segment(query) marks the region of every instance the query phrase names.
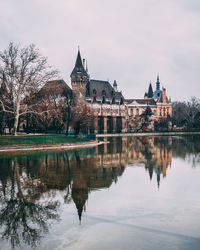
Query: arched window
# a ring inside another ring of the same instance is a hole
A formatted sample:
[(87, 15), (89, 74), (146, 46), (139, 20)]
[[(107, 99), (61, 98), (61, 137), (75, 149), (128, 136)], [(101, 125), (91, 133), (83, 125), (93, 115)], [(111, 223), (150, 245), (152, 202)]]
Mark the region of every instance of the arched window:
[(106, 91), (104, 90), (102, 90), (102, 96), (106, 96)]
[(93, 89), (93, 94), (96, 95), (97, 93), (96, 89)]
[(136, 111), (136, 115), (139, 115), (139, 109), (137, 107)]
[(133, 109), (131, 109), (131, 116), (133, 116)]

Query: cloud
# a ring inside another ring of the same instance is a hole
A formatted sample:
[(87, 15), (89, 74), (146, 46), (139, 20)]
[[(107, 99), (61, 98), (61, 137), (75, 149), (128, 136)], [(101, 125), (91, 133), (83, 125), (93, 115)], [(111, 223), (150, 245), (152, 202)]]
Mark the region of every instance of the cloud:
[(155, 82), (157, 73), (160, 74), (161, 82), (167, 89), (167, 93), (172, 96), (172, 100), (178, 99), (182, 100), (198, 94), (199, 89), (200, 33), (200, 28), (198, 24), (200, 20), (200, 6), (199, 1), (190, 0), (170, 0), (166, 1), (158, 0), (145, 0), (141, 1), (131, 0), (67, 0), (50, 1), (50, 0), (21, 1), (7, 0), (1, 4), (2, 13), (0, 17), (0, 47), (4, 49), (11, 40), (23, 44), (35, 43), (41, 50), (42, 54), (48, 56), (50, 64), (59, 69), (63, 78), (70, 84), (69, 76), (74, 65), (78, 46), (80, 44), (82, 56), (88, 60), (90, 74), (92, 78), (116, 80), (125, 97), (130, 98), (141, 98), (148, 87), (149, 81)]

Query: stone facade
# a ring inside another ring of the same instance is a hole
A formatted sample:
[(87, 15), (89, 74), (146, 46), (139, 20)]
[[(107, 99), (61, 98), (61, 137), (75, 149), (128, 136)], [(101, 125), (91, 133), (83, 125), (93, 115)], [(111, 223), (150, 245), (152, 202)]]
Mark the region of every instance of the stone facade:
[(94, 112), (95, 116), (94, 121), (95, 133), (116, 133), (127, 132), (129, 127), (128, 124), (135, 121), (134, 119), (138, 117), (145, 111), (148, 106), (152, 112), (151, 121), (162, 119), (172, 115), (172, 105), (171, 100), (167, 98), (166, 93), (166, 89), (164, 88), (160, 91), (160, 83), (159, 78), (157, 76), (156, 89), (153, 93), (153, 89), (150, 82), (148, 93), (145, 93), (144, 99), (125, 99), (122, 94), (122, 93), (117, 90), (117, 84), (115, 80), (112, 86), (108, 81), (95, 80), (90, 78), (88, 73), (81, 58), (80, 52), (79, 50), (76, 61), (75, 66), (71, 74), (71, 81), (72, 89), (74, 96), (75, 104), (82, 103), (87, 104)]
[(72, 90), (74, 94), (75, 104), (84, 103), (88, 105), (94, 111), (95, 117), (94, 123), (95, 125), (95, 133), (117, 133), (126, 132), (126, 127), (127, 111), (124, 98), (121, 92), (117, 91), (117, 84), (115, 80), (113, 86), (107, 81), (96, 80), (90, 79), (88, 74), (86, 70), (83, 65), (81, 58), (80, 51), (79, 50), (76, 61), (75, 66), (71, 74), (71, 80)]

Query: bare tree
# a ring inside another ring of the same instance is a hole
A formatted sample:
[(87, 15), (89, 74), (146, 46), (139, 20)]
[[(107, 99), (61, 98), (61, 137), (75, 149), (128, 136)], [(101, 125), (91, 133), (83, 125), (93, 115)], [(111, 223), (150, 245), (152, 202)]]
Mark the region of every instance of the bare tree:
[(179, 127), (183, 127), (188, 129), (195, 128), (199, 128), (200, 122), (200, 118), (199, 120), (200, 114), (200, 99), (196, 98), (197, 97), (192, 97), (189, 101), (185, 102), (174, 102), (173, 105), (173, 116), (172, 114), (173, 120), (173, 124)]
[(184, 112), (185, 114), (185, 118), (189, 127), (193, 127), (195, 123), (195, 119), (196, 115), (200, 112), (200, 100), (195, 97), (193, 97), (186, 103), (186, 107), (184, 111), (186, 112)]
[(34, 113), (34, 108), (29, 109), (24, 104), (23, 99), (36, 91), (49, 80), (57, 74), (57, 70), (52, 70), (50, 66), (47, 63), (47, 58), (42, 56), (37, 48), (32, 44), (24, 48), (20, 48), (20, 46), (10, 43), (7, 49), (0, 53), (0, 79), (3, 85), (4, 83), (11, 100), (12, 104), (8, 107), (2, 98), (0, 99), (0, 103), (4, 112), (8, 113), (12, 113), (14, 116), (14, 121), (13, 132), (15, 136), (16, 134), (20, 116), (27, 113)]
[(75, 134), (78, 135), (80, 131), (84, 132), (93, 131), (94, 129), (94, 113), (89, 106), (81, 104), (79, 105), (77, 105), (72, 108), (72, 126), (75, 131)]

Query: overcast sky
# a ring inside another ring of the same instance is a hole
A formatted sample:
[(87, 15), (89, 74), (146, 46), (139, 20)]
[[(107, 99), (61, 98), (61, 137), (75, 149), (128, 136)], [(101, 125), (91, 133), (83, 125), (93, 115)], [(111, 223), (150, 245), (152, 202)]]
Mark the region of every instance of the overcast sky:
[(82, 57), (88, 61), (89, 72), (92, 79), (109, 80), (112, 84), (115, 79), (125, 98), (143, 98), (151, 79), (154, 90), (157, 72), (160, 76), (161, 86), (166, 87), (168, 96), (172, 96), (172, 100), (186, 100), (193, 96), (200, 97), (200, 0), (56, 0), (0, 0), (0, 50), (5, 49), (11, 41), (24, 46), (34, 42), (43, 55), (48, 57), (49, 64), (60, 70), (60, 76), (70, 85), (70, 74), (73, 69), (79, 44)]

